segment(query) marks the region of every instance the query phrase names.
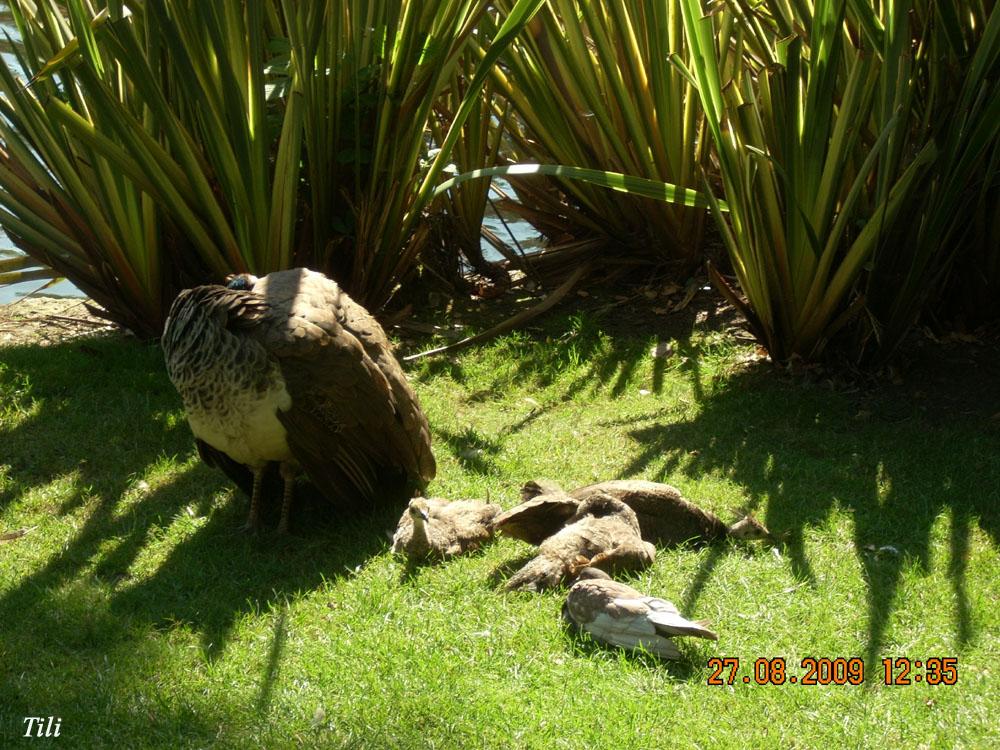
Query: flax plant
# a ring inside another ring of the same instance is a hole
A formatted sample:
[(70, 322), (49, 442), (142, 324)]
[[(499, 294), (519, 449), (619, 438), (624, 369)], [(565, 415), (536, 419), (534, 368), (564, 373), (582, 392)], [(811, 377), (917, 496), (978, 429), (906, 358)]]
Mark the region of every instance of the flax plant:
[[(744, 309), (753, 330), (775, 359), (819, 356), (831, 336), (861, 311), (865, 299), (854, 295), (855, 284), (869, 262), (887, 226), (892, 225), (922, 173), (935, 158), (934, 143), (923, 146), (894, 174), (876, 173), (876, 164), (894, 154), (904, 120), (894, 106), (872, 130), (877, 86), (885, 64), (864, 34), (853, 34), (845, 21), (847, 0), (820, 0), (788, 6), (768, 1), (769, 12), (740, 2), (736, 11), (705, 16), (699, 0), (683, 0), (684, 22), (693, 58), (688, 72), (697, 86), (716, 151), (721, 181), (730, 212), (714, 211), (747, 305)], [(882, 180), (873, 196), (871, 181)]]
[(10, 257), (3, 257), (0, 253), (0, 286), (9, 285), (33, 281), (54, 281), (58, 279), (58, 275), (51, 269), (46, 267), (40, 267), (37, 261), (27, 256), (21, 255)]
[[(709, 156), (700, 104), (691, 81), (669, 62), (671, 53), (686, 58), (687, 52), (679, 1), (655, 2), (648, 0), (550, 0), (506, 54), (505, 65), (494, 72), (500, 90), (508, 97), (516, 114), (511, 127), (513, 159), (613, 171), (688, 188), (696, 187)], [(526, 218), (552, 237), (604, 236), (620, 247), (672, 261), (686, 271), (699, 261), (704, 210), (608, 191), (580, 181), (559, 180), (559, 193), (541, 181), (515, 181)]]
[[(449, 281), (460, 279), (465, 266), (502, 287), (510, 282), (508, 274), (500, 265), (487, 260), (482, 253), (483, 221), (490, 198), (492, 180), (478, 180), (465, 183), (441, 194), (437, 199), (438, 210), (433, 212), (438, 220), (440, 255), (446, 267), (440, 268)], [(453, 150), (450, 171), (460, 173), (496, 166), (500, 160), (500, 151), (510, 112), (509, 104), (500, 102), (491, 78), (485, 84)], [(470, 50), (463, 58), (443, 96), (439, 99), (431, 126), (434, 142), (442, 142), (471, 79), (476, 62), (474, 52)], [(497, 248), (516, 261), (520, 259), (493, 237)]]
[(300, 68), (306, 109), (305, 158), (309, 186), (312, 254), (366, 304), (375, 309), (385, 304), (414, 267), (431, 239), (426, 214), (435, 198), (434, 189), (447, 165), (466, 119), (479, 107), (479, 93), (494, 62), (544, 0), (517, 0), (487, 38), (475, 39), (484, 50), (456, 105), (448, 129), (434, 145), (429, 136), (437, 99), (448, 92), (464, 55), (490, 3), (485, 0), (398, 1), (297, 3), (284, 3), (294, 66)]
[[(866, 354), (879, 362), (890, 356), (926, 306), (937, 305), (947, 284), (965, 290), (983, 290), (975, 296), (980, 304), (964, 310), (974, 320), (990, 309), (988, 287), (1000, 283), (1000, 276), (990, 271), (1000, 260), (996, 231), (1000, 205), (1000, 98), (996, 89), (1000, 73), (1000, 10), (980, 3), (915, 1), (898, 3), (894, 9), (902, 23), (874, 16), (860, 26), (881, 29), (886, 39), (884, 59), (893, 61), (903, 75), (882, 77), (883, 113), (896, 106), (909, 117), (897, 151), (903, 154), (929, 142), (935, 144), (937, 156), (914, 197), (873, 256), (872, 270), (865, 285), (870, 315), (861, 335), (870, 334)], [(900, 171), (899, 158), (880, 165), (880, 177)], [(858, 7), (858, 15), (872, 13), (870, 6)], [(891, 93), (902, 89), (909, 95), (903, 100)]]
[(60, 271), (105, 307), (111, 315), (143, 335), (156, 335), (176, 288), (196, 280), (220, 279), (228, 272), (280, 267), (288, 261), (298, 175), (297, 139), (301, 112), (294, 95), (281, 107), (265, 108), (264, 68), (269, 56), (265, 40), (278, 29), (266, 21), (264, 3), (187, 3), (150, 0), (140, 6), (111, 3), (94, 16), (81, 0), (70, 0), (64, 8), (46, 0), (36, 5), (14, 1), (11, 6), (24, 47), (18, 62), (32, 78), (27, 86), (6, 66), (0, 66), (0, 140), (0, 199), (3, 225), (22, 249)]

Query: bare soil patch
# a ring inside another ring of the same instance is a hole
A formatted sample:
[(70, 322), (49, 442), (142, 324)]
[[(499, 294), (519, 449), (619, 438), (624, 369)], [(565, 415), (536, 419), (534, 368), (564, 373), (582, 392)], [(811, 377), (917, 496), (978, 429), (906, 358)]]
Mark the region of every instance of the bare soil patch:
[(23, 298), (0, 307), (0, 347), (30, 345), (47, 346), (82, 337), (104, 336), (122, 332), (120, 328), (91, 311), (97, 307), (92, 301), (78, 298), (60, 298), (39, 296)]

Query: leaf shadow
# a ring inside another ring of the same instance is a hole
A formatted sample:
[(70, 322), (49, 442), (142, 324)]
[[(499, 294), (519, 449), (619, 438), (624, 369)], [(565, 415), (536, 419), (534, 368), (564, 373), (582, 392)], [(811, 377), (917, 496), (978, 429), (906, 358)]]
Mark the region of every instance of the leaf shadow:
[[(883, 648), (885, 633), (898, 593), (903, 560), (909, 556), (929, 571), (931, 528), (943, 511), (951, 515), (948, 574), (956, 595), (955, 632), (960, 647), (977, 637), (964, 579), (971, 525), (976, 522), (995, 546), (1000, 542), (1000, 510), (981, 488), (1000, 485), (1000, 438), (959, 420), (945, 430), (930, 430), (916, 412), (909, 420), (871, 424), (858, 431), (852, 415), (856, 408), (850, 396), (833, 395), (820, 385), (797, 383), (757, 367), (738, 373), (705, 394), (699, 412), (690, 419), (666, 423), (655, 417), (638, 422), (629, 432), (638, 449), (623, 474), (661, 479), (678, 472), (694, 478), (710, 473), (724, 474), (743, 487), (751, 508), (765, 508), (764, 524), (782, 537), (784, 550), (796, 578), (811, 582), (817, 579), (804, 542), (808, 528), (821, 525), (837, 507), (853, 517), (854, 548), (866, 580), (868, 616), (867, 661), (874, 661)], [(684, 609), (693, 606), (723, 552), (712, 552), (703, 562), (685, 596)], [(877, 558), (865, 552), (870, 546), (900, 548), (901, 555)], [(782, 413), (773, 411), (781, 403)]]
[[(301, 535), (283, 540), (268, 532), (256, 540), (239, 531), (248, 501), (221, 474), (195, 461), (191, 433), (179, 415), (180, 401), (167, 379), (159, 350), (141, 343), (91, 342), (86, 356), (72, 343), (40, 349), (29, 347), (5, 349), (0, 379), (0, 394), (18, 384), (23, 411), (0, 424), (9, 479), (0, 486), (0, 510), (55, 483), (71, 498), (51, 508), (53, 520), (85, 512), (63, 545), (13, 587), (0, 593), (0, 618), (27, 641), (50, 625), (57, 633), (66, 630), (57, 607), (60, 590), (83, 579), (108, 585), (107, 611), (136, 625), (146, 622), (161, 630), (183, 623), (200, 631), (205, 658), (213, 660), (225, 649), (234, 623), (244, 614), (349, 573), (385, 548), (384, 529), (394, 527), (403, 506), (394, 500), (367, 513), (349, 515), (330, 506), (315, 493), (298, 487), (291, 528)], [(150, 546), (158, 543), (165, 532), (180, 538), (150, 573), (135, 574)], [(168, 473), (152, 487), (144, 480), (151, 470), (166, 464)], [(280, 502), (265, 507), (265, 525), (274, 526)], [(92, 366), (95, 350), (102, 366)]]

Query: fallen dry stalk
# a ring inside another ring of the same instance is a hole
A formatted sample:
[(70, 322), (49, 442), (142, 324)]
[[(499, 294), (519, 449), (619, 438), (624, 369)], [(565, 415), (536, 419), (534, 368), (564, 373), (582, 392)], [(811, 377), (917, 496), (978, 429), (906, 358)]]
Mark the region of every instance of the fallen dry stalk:
[(403, 361), (409, 362), (425, 357), (455, 351), (477, 343), (482, 342), (523, 325), (530, 320), (547, 311), (569, 294), (578, 282), (590, 269), (591, 264), (587, 263), (580, 266), (557, 288), (536, 305), (511, 317), (488, 330), (448, 345), (403, 357)]

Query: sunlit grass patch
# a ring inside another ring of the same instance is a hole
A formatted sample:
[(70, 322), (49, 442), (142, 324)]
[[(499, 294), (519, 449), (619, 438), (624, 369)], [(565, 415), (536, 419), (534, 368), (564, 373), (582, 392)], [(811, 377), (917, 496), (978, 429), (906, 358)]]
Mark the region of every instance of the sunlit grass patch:
[[(0, 530), (32, 526), (31, 532), (0, 547), (0, 737), (17, 737), (23, 715), (61, 715), (63, 736), (82, 746), (204, 747), (209, 746), (511, 747), (656, 746), (664, 736), (680, 746), (881, 746), (887, 742), (975, 747), (992, 744), (998, 698), (992, 686), (996, 648), (1000, 522), (993, 499), (1000, 484), (998, 433), (983, 428), (983, 415), (954, 413), (944, 422), (931, 422), (921, 403), (897, 404), (891, 390), (856, 392), (780, 375), (750, 358), (747, 344), (710, 331), (664, 335), (660, 358), (656, 329), (624, 334), (601, 318), (555, 315), (534, 329), (410, 369), (432, 427), (439, 474), (427, 490), (434, 496), (488, 498), (510, 508), (527, 479), (550, 478), (568, 487), (622, 476), (669, 482), (726, 520), (751, 510), (781, 538), (777, 549), (723, 543), (703, 549), (660, 549), (653, 567), (629, 579), (634, 587), (671, 599), (687, 617), (709, 619), (721, 640), (680, 644), (683, 658), (674, 664), (602, 648), (568, 633), (558, 618), (564, 592), (505, 594), (502, 583), (533, 548), (505, 538), (470, 556), (412, 572), (390, 555), (388, 535), (401, 509), (346, 519), (306, 500), (295, 505), (291, 538), (243, 534), (247, 498), (198, 461), (157, 352), (134, 343), (104, 342), (97, 359), (72, 347), (6, 350), (0, 387), (28, 377), (40, 409), (31, 419), (1, 418)], [(756, 660), (783, 660), (788, 675), (802, 676), (808, 658), (862, 658), (867, 678), (863, 685), (756, 684)], [(957, 657), (959, 684), (885, 686), (883, 658)], [(710, 657), (738, 657), (741, 667), (734, 685), (709, 686)]]

